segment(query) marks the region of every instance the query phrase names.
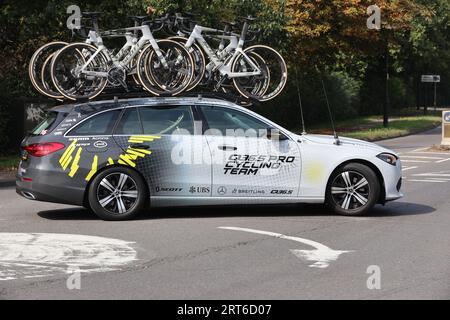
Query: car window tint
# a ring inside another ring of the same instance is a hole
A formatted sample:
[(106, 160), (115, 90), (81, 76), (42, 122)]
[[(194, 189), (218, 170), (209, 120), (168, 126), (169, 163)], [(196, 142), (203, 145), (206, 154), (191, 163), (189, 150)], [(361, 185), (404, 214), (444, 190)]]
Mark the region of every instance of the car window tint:
[(125, 112), (117, 126), (116, 131), (115, 129), (115, 134), (142, 134), (142, 127), (139, 118), (138, 112), (136, 108), (130, 108), (125, 111)]
[(252, 129), (256, 131), (268, 129), (269, 125), (251, 116), (236, 110), (218, 107), (212, 107), (206, 106), (201, 108), (208, 123), (209, 129), (215, 129), (220, 131), (222, 135), (226, 135), (227, 131), (225, 130), (239, 130), (241, 129), (245, 131)]
[(145, 134), (171, 134), (178, 130), (186, 130), (193, 135), (193, 120), (190, 107), (188, 106), (167, 106), (163, 107), (143, 107), (139, 108), (140, 116)]
[(120, 114), (120, 110), (113, 110), (111, 111), (103, 112), (88, 119), (83, 122), (72, 130), (69, 135), (73, 136), (82, 135), (102, 135), (111, 134), (115, 123), (119, 114)]
[(33, 135), (41, 135), (45, 134), (46, 131), (47, 133), (47, 129), (53, 124), (57, 117), (57, 113), (55, 112), (48, 112), (40, 123), (30, 132), (32, 136)]

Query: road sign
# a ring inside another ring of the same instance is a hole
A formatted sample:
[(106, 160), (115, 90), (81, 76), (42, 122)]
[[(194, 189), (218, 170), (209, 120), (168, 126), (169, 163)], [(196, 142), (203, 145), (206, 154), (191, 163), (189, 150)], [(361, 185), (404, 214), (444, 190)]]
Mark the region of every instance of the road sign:
[(440, 82), (440, 75), (422, 75), (421, 78), (421, 82), (425, 82), (438, 83)]

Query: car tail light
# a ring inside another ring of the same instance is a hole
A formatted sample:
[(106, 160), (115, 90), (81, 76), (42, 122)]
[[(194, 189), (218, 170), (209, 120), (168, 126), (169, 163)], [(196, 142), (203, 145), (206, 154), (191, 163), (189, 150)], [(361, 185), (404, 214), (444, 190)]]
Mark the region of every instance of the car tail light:
[(43, 143), (37, 143), (28, 145), (22, 148), (29, 154), (29, 155), (37, 157), (41, 157), (57, 151), (65, 147), (64, 144), (56, 142), (47, 142)]

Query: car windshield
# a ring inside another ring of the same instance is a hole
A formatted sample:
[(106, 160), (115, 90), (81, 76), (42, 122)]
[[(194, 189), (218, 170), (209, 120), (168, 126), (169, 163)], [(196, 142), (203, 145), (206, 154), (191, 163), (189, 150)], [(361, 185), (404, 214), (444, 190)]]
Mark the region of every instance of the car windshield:
[(57, 117), (57, 112), (46, 112), (44, 115), (44, 119), (29, 133), (32, 135), (45, 135), (47, 132), (48, 128), (53, 124)]

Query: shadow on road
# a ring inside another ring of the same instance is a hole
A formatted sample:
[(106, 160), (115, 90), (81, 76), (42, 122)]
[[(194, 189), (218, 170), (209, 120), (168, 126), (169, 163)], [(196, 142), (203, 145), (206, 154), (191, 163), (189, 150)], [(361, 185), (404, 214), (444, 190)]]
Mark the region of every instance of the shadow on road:
[[(323, 205), (298, 204), (290, 204), (288, 205), (263, 205), (231, 206), (211, 207), (213, 206), (193, 207), (188, 207), (156, 208), (145, 212), (138, 216), (137, 220), (160, 219), (195, 218), (234, 217), (276, 217), (295, 216), (299, 217), (306, 216), (337, 216)], [(397, 202), (384, 206), (378, 205), (368, 214), (362, 217), (386, 217), (405, 216), (427, 214), (436, 210), (434, 208), (426, 205), (406, 202)], [(96, 216), (88, 210), (83, 208), (69, 208), (64, 209), (41, 211), (37, 213), (40, 217), (51, 220), (99, 220)], [(349, 217), (350, 218), (356, 219), (359, 217)]]

